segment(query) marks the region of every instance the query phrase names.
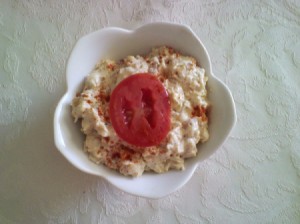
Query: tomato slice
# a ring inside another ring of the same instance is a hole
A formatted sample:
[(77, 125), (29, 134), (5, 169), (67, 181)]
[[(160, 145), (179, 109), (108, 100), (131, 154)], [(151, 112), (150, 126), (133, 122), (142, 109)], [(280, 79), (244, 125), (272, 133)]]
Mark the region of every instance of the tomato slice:
[(129, 76), (118, 84), (113, 91), (110, 98), (109, 113), (112, 125), (118, 136), (123, 140), (130, 144), (141, 147), (145, 147), (158, 145), (166, 136), (170, 129), (170, 114), (171, 109), (168, 94), (161, 82), (157, 79), (155, 75), (148, 73), (140, 73)]

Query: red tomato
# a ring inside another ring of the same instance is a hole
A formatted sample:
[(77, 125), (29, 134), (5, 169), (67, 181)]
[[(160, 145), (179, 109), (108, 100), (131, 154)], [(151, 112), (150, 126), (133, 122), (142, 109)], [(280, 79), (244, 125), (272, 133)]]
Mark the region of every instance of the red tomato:
[(153, 74), (145, 73), (140, 73), (129, 76), (118, 84), (113, 91), (110, 98), (109, 113), (111, 122), (114, 129), (119, 137), (130, 144), (141, 147), (145, 147), (157, 145), (166, 137), (170, 129), (170, 113), (171, 109), (168, 94), (161, 82)]

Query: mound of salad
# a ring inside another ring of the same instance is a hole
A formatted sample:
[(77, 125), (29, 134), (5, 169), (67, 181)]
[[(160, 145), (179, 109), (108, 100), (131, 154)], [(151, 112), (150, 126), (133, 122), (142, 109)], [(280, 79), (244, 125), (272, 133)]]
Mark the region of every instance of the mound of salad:
[(101, 60), (86, 78), (82, 92), (78, 93), (72, 102), (72, 114), (76, 122), (81, 120), (81, 130), (85, 135), (84, 150), (92, 161), (98, 164), (103, 164), (110, 168), (118, 171), (123, 175), (136, 177), (141, 175), (146, 171), (151, 171), (162, 173), (172, 169), (180, 170), (184, 169), (184, 160), (197, 155), (197, 143), (203, 143), (209, 139), (207, 110), (208, 106), (206, 83), (207, 79), (204, 69), (199, 67), (193, 57), (182, 55), (171, 47), (161, 46), (152, 49), (149, 54), (142, 56), (128, 56), (117, 62), (110, 59)]

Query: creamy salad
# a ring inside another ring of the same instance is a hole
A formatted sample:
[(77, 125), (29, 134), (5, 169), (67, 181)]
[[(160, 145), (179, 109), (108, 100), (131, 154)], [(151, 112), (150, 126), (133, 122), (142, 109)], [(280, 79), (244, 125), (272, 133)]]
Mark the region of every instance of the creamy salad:
[[(81, 120), (82, 131), (86, 136), (84, 144), (84, 150), (92, 161), (98, 164), (104, 164), (108, 167), (118, 171), (122, 174), (128, 176), (138, 176), (142, 175), (144, 171), (153, 171), (158, 173), (162, 173), (171, 169), (184, 170), (184, 160), (197, 155), (197, 144), (209, 140), (207, 110), (208, 106), (206, 85), (207, 79), (204, 69), (198, 66), (195, 59), (191, 57), (182, 55), (169, 47), (163, 46), (161, 47), (153, 48), (149, 54), (144, 56), (128, 56), (117, 62), (110, 59), (102, 60), (97, 64), (92, 72), (87, 76), (82, 92), (77, 94), (72, 103), (72, 114), (76, 121)], [(142, 149), (128, 143), (119, 138), (111, 124), (109, 114), (109, 107), (110, 95), (113, 89), (124, 79), (136, 73), (151, 73), (156, 76), (162, 83), (168, 93), (171, 106), (171, 128), (165, 139), (157, 146), (146, 147)]]

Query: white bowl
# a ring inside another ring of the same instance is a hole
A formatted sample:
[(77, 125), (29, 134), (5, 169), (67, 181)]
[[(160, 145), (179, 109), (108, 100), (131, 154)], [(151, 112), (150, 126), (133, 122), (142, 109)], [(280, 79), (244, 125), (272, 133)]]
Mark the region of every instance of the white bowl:
[[(189, 27), (183, 25), (167, 23), (152, 23), (143, 26), (135, 30), (129, 30), (113, 27), (105, 28), (82, 37), (75, 46), (70, 56), (67, 67), (67, 91), (58, 104), (55, 112), (54, 121), (54, 131), (55, 143), (60, 152), (76, 167), (84, 172), (102, 177), (118, 188), (131, 194), (151, 198), (159, 198), (167, 195), (177, 190), (181, 187), (190, 179), (199, 163), (208, 157), (218, 149), (228, 136), (236, 121), (236, 116), (234, 102), (231, 94), (228, 88), (218, 79), (214, 76), (212, 72), (210, 59), (204, 45)], [(129, 178), (107, 168), (103, 165), (97, 165), (90, 161), (83, 150), (84, 135), (80, 132), (80, 126), (74, 123), (71, 113), (71, 102), (74, 97), (81, 89), (83, 85), (84, 79), (93, 69), (95, 65), (100, 59), (107, 58), (118, 60), (123, 58), (128, 55), (145, 54), (150, 51), (153, 46), (169, 45), (179, 51), (183, 54), (195, 57), (200, 66), (205, 69), (209, 79), (208, 84), (208, 88), (209, 100), (212, 106), (209, 126), (210, 138), (207, 143), (198, 145), (199, 152), (196, 157), (185, 161), (185, 170), (181, 171), (172, 170), (164, 174), (144, 173), (141, 177), (135, 178)]]

